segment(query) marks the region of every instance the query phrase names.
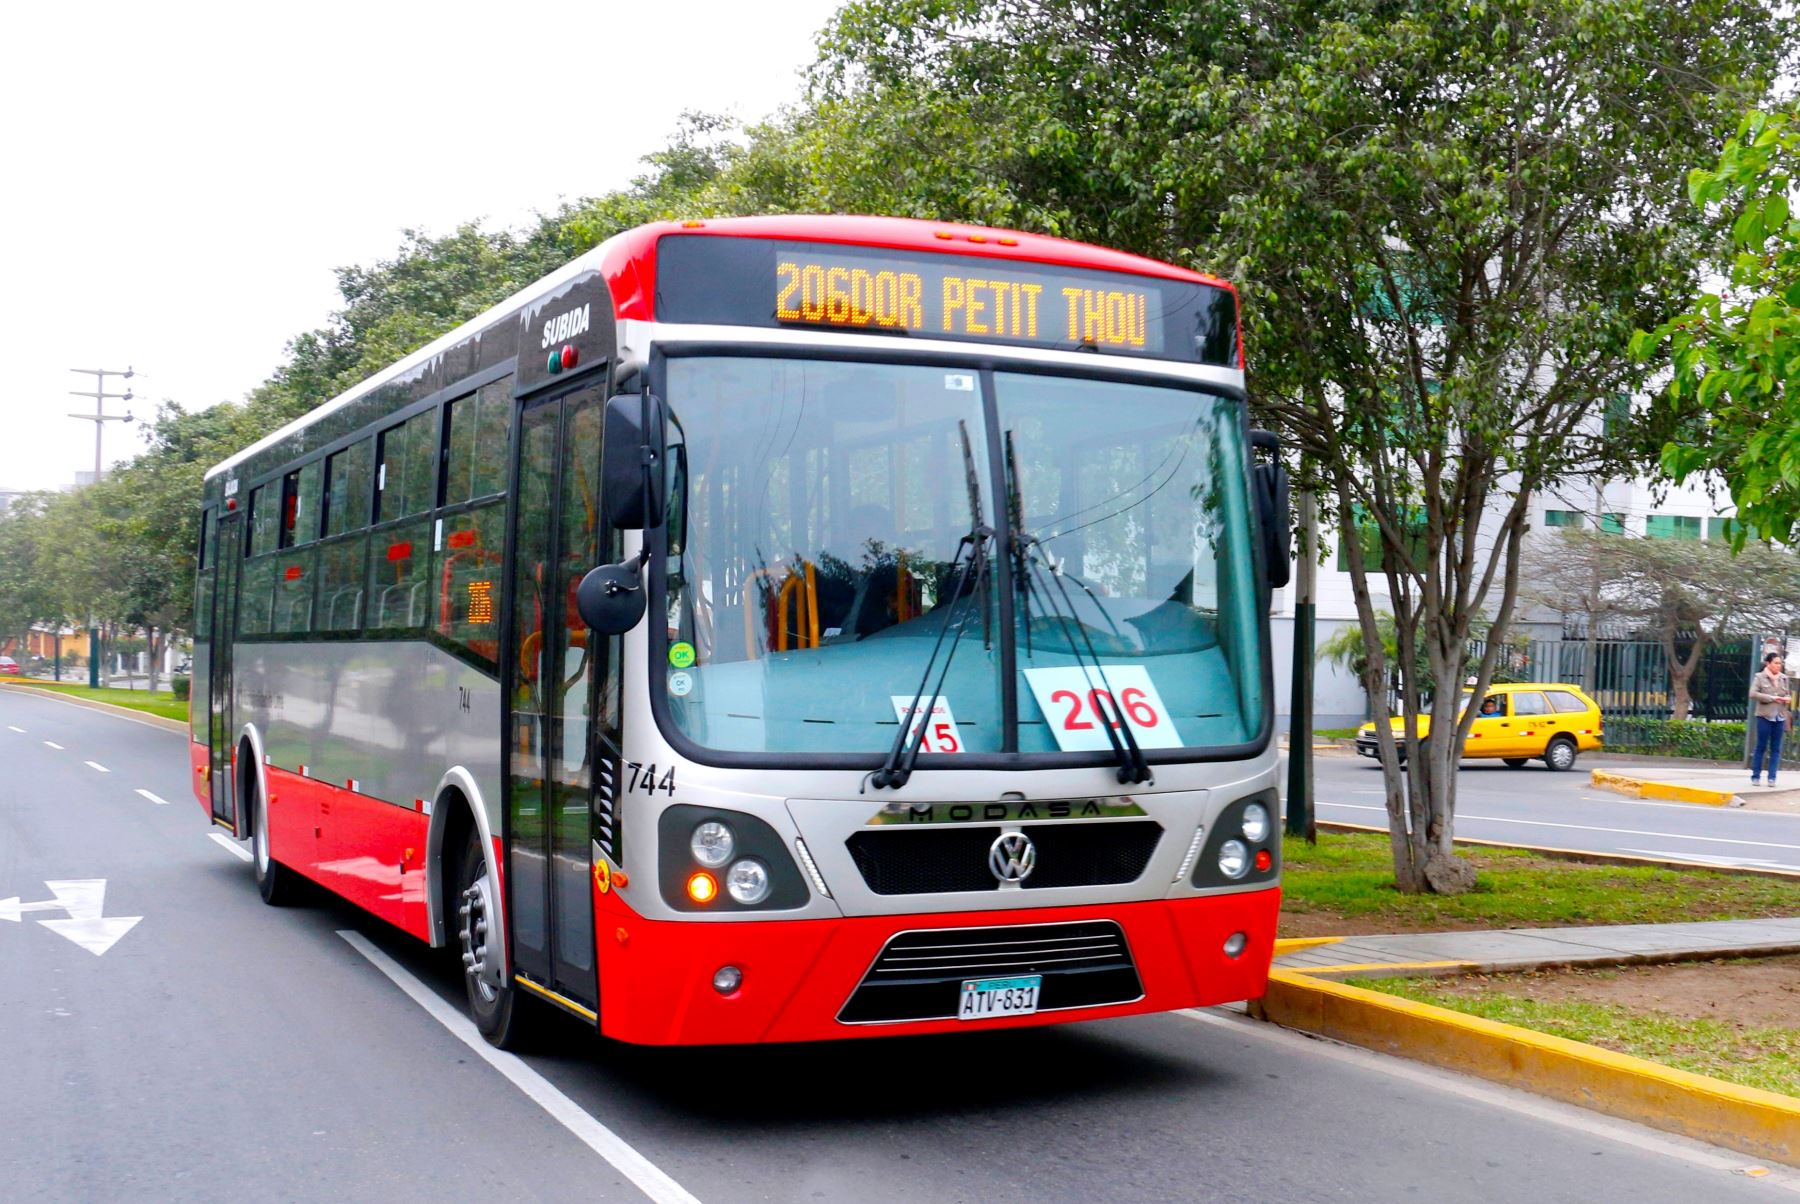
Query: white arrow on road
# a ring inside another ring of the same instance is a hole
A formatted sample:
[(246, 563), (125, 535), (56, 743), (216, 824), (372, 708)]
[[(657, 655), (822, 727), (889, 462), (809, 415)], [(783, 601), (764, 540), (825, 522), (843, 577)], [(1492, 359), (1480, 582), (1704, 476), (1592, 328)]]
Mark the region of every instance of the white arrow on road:
[(0, 919), (21, 922), (23, 913), (60, 910), (67, 913), (68, 919), (36, 921), (41, 925), (99, 956), (104, 954), (140, 921), (142, 917), (103, 917), (106, 879), (46, 881), (45, 885), (55, 897), (51, 900), (23, 904), (17, 896), (0, 901)]

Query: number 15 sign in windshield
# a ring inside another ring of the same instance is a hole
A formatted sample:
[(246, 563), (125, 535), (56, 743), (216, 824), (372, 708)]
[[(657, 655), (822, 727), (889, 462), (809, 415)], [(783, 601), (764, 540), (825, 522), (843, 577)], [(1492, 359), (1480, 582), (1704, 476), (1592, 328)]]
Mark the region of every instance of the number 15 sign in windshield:
[(1068, 751), (1110, 750), (1112, 746), (1106, 728), (1128, 724), (1140, 748), (1180, 748), (1183, 743), (1148, 672), (1143, 666), (1109, 665), (1097, 673), (1077, 667), (1027, 669), (1023, 672), (1061, 750)]

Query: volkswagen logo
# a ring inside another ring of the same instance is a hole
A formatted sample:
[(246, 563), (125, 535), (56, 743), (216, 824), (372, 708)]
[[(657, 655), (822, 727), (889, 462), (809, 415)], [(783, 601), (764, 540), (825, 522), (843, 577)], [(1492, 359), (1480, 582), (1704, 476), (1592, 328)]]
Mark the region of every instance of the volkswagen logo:
[(990, 848), (989, 867), (996, 879), (1003, 884), (1019, 884), (1034, 871), (1037, 855), (1035, 846), (1028, 836), (1020, 832), (1004, 833), (995, 840)]

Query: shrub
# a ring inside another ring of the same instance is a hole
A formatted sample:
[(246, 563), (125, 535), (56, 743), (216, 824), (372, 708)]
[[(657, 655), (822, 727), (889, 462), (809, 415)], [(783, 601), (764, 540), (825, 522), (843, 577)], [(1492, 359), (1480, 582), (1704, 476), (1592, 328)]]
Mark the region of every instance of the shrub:
[[(1609, 718), (1605, 724), (1605, 742), (1608, 749), (1648, 754), (1734, 761), (1741, 760), (1744, 753), (1746, 724), (1739, 722), (1714, 722), (1636, 718)], [(1796, 755), (1800, 749), (1783, 747), (1784, 758)]]
[(179, 701), (184, 701), (190, 699), (191, 685), (191, 677), (186, 675), (176, 675), (171, 678), (171, 687), (173, 698)]

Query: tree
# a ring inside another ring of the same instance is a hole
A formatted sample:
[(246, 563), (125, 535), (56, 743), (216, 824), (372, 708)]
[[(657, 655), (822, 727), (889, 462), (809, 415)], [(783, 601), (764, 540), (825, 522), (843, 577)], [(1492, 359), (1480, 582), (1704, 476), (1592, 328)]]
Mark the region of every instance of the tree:
[[(1607, 399), (1642, 386), (1647, 370), (1627, 353), (1631, 331), (1667, 315), (1692, 290), (1709, 229), (1682, 196), (1681, 174), (1723, 116), (1762, 94), (1787, 29), (1771, 4), (1724, 0), (1675, 5), (1516, 0), (1465, 6), (1347, 1), (1177, 8), (1138, 2), (1029, 4), (1012, 0), (866, 0), (846, 7), (827, 36), (811, 117), (788, 121), (782, 136), (822, 172), (811, 193), (837, 203), (908, 192), (915, 212), (1019, 224), (1215, 268), (1241, 285), (1254, 400), (1301, 454), (1301, 484), (1336, 495), (1339, 531), (1375, 526), (1378, 556), (1346, 539), (1373, 698), (1384, 699), (1387, 661), (1371, 583), (1385, 583), (1402, 667), (1405, 731), (1416, 721), (1415, 657), (1440, 681), (1455, 675), (1486, 611), (1502, 636), (1516, 608), (1522, 541), (1533, 495), (1564, 476), (1636, 474), (1632, 447), (1594, 421)], [(1399, 767), (1382, 703), (1376, 709), (1398, 886), (1414, 892), (1433, 882), (1449, 890), (1471, 879), (1451, 863), (1458, 749), (1471, 721), (1447, 690), (1433, 699), (1430, 749)], [(1475, 674), (1485, 688), (1503, 641), (1490, 639)]]
[(1673, 367), (1671, 378), (1653, 411), (1663, 437), (1662, 465), (1676, 480), (1717, 472), (1728, 488), (1742, 522), (1733, 537), (1740, 546), (1751, 532), (1792, 545), (1800, 522), (1800, 280), (1800, 222), (1790, 214), (1790, 196), (1800, 158), (1800, 109), (1769, 113), (1753, 111), (1746, 115), (1711, 170), (1695, 169), (1689, 176), (1689, 198), (1713, 221), (1730, 227), (1720, 258), (1729, 288), (1702, 290), (1683, 313), (1640, 335), (1633, 348), (1646, 359), (1662, 351)]

